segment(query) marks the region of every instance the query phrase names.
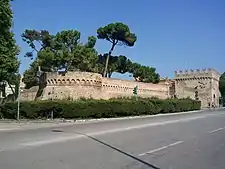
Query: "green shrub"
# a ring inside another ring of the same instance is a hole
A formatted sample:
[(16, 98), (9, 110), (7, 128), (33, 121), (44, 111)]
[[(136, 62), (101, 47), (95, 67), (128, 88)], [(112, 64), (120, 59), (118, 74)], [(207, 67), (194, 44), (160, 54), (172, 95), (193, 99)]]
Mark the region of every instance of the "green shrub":
[[(79, 119), (90, 118), (105, 118), (118, 117), (129, 116), (148, 115), (152, 115), (162, 113), (169, 113), (187, 111), (196, 110), (200, 109), (201, 105), (199, 101), (195, 101), (190, 99), (172, 99), (162, 100), (155, 98), (138, 98), (137, 101), (132, 98), (116, 98), (118, 99), (103, 100), (83, 99), (75, 101), (61, 100), (54, 100), (23, 102), (21, 102), (20, 107), (20, 114), (22, 118), (32, 119), (43, 118), (49, 118), (52, 111), (54, 114), (54, 118), (64, 118), (68, 119), (73, 118)], [(0, 118), (12, 119), (16, 119), (17, 109), (17, 103), (11, 102), (0, 105)]]
[(2, 113), (0, 108), (0, 119), (3, 119), (4, 118)]

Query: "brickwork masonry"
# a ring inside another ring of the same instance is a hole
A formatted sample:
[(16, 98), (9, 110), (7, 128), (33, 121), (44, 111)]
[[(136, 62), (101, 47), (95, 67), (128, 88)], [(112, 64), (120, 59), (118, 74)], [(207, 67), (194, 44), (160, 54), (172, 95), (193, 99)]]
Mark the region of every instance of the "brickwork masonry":
[(169, 97), (169, 85), (166, 83), (162, 84), (158, 84), (144, 83), (126, 80), (114, 79), (108, 78), (104, 78), (99, 74), (95, 73), (81, 72), (69, 72), (65, 74), (51, 73), (47, 73), (47, 77), (46, 79), (47, 85), (45, 88), (41, 97), (42, 100), (51, 99), (75, 99), (84, 98), (103, 99), (107, 99), (121, 97), (129, 97), (133, 96), (133, 89), (137, 84), (138, 88), (138, 95), (141, 97), (156, 97), (164, 99)]
[[(155, 97), (163, 99), (174, 97), (181, 98), (185, 98), (189, 97), (196, 100), (196, 95), (202, 103), (202, 108), (207, 107), (209, 104), (218, 107), (219, 105), (220, 92), (219, 91), (219, 80), (220, 74), (214, 69), (198, 69), (194, 70), (190, 70), (185, 70), (175, 71), (175, 76), (173, 80), (167, 79), (162, 80), (157, 84), (145, 83), (133, 81), (117, 79), (108, 78), (104, 78), (99, 74), (95, 73), (83, 72), (72, 72), (62, 73), (50, 72), (45, 74), (45, 80), (46, 86), (38, 99), (44, 100), (49, 99), (68, 99), (73, 100), (81, 98), (106, 99), (121, 97), (129, 97), (133, 96), (133, 90), (135, 86), (138, 86), (138, 95), (141, 97)], [(21, 100), (34, 100), (38, 89), (37, 85), (28, 90), (24, 90), (21, 93)]]
[(203, 108), (207, 108), (205, 107), (212, 106), (219, 107), (219, 99), (221, 96), (219, 89), (219, 82), (220, 74), (214, 69), (208, 68), (210, 69), (201, 69), (203, 70), (198, 69), (192, 70), (194, 69), (181, 71), (175, 71), (175, 82), (176, 96), (179, 98), (189, 97), (196, 100), (196, 96), (201, 102), (202, 109)]

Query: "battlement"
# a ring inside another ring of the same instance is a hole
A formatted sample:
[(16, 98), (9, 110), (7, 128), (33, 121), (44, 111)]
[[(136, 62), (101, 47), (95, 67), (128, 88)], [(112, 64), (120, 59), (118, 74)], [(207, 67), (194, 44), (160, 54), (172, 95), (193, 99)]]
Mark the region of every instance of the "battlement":
[(73, 72), (61, 73), (53, 72), (49, 72), (45, 74), (47, 75), (46, 77), (47, 85), (59, 86), (64, 85), (68, 85), (68, 86), (72, 85), (72, 86), (77, 84), (86, 85), (100, 86), (102, 82), (102, 78), (100, 74), (95, 73), (83, 72)]
[(184, 78), (192, 78), (190, 77), (197, 78), (213, 78), (218, 80), (220, 76), (220, 75), (215, 69), (209, 68), (207, 69), (197, 69), (183, 70), (175, 71), (175, 79)]
[(53, 72), (50, 72), (46, 73), (46, 77), (47, 86), (55, 86), (53, 87), (60, 86), (79, 86), (100, 87), (104, 89), (117, 91), (118, 90), (129, 89), (132, 91), (135, 86), (138, 85), (140, 91), (153, 91), (166, 92), (167, 90), (167, 83), (156, 84), (148, 83), (137, 82), (128, 80), (115, 79), (111, 78), (104, 78), (99, 74), (95, 73), (83, 72), (73, 72), (61, 73)]
[(197, 69), (183, 70), (175, 71), (175, 75), (178, 76), (176, 75), (181, 75), (192, 74), (190, 75), (195, 74), (208, 74), (213, 72), (217, 72), (215, 71), (217, 70), (209, 68), (207, 69)]
[[(140, 97), (155, 97), (165, 99), (170, 97), (169, 87), (170, 85), (164, 82), (164, 83), (159, 84), (145, 83), (133, 81), (117, 79), (105, 78), (100, 74), (96, 73), (86, 72), (82, 72), (76, 71), (78, 72), (46, 72), (44, 81), (47, 83), (43, 91), (42, 98), (43, 100), (48, 99), (63, 99), (67, 98), (76, 99), (83, 97), (86, 98), (103, 99), (107, 99), (121, 97), (133, 97), (133, 90), (135, 86), (138, 86), (138, 92)], [(29, 95), (30, 100), (34, 98)]]

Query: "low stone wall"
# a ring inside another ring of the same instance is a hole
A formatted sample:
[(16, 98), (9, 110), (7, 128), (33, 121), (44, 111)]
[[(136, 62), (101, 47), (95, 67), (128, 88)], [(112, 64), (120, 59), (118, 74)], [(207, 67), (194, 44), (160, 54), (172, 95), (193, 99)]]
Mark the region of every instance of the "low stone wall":
[(35, 86), (29, 89), (27, 89), (21, 88), (20, 99), (22, 101), (30, 101), (34, 100), (37, 94), (39, 87), (37, 86)]

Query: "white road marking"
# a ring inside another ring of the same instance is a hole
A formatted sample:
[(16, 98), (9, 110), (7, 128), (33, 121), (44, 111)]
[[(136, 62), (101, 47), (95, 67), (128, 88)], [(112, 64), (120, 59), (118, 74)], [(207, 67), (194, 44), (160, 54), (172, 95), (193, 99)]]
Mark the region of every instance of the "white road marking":
[[(159, 122), (143, 124), (120, 128), (110, 129), (112, 130), (106, 130), (98, 132), (83, 133), (81, 132), (82, 134), (80, 134), (74, 133), (74, 135), (68, 136), (62, 136), (62, 137), (45, 140), (28, 142), (22, 143), (17, 146), (19, 146), (23, 147), (32, 146), (32, 147), (44, 145), (49, 144), (64, 142), (77, 139), (84, 138), (86, 137), (85, 134), (90, 136), (97, 136), (102, 135), (119, 132), (127, 131), (137, 129), (145, 128), (153, 126), (160, 126), (164, 125), (177, 123), (182, 122), (187, 122), (193, 120), (201, 119), (205, 118), (209, 116), (215, 116), (215, 114), (206, 114), (208, 115), (203, 115), (194, 117), (186, 118), (181, 118), (177, 120), (171, 120)], [(219, 115), (219, 114), (220, 113), (216, 114)]]
[(178, 141), (176, 142), (165, 146), (155, 149), (151, 150), (147, 152), (139, 154), (138, 156), (142, 156), (150, 154), (163, 150), (174, 146), (180, 144), (184, 142), (182, 141)]
[(55, 143), (59, 142), (63, 142), (71, 140), (73, 140), (84, 137), (86, 136), (82, 135), (76, 135), (74, 136), (70, 136), (58, 138), (50, 139), (46, 140), (38, 141), (29, 142), (20, 144), (20, 145), (25, 147), (28, 146), (39, 146), (47, 144)]
[[(153, 126), (159, 126), (176, 123), (180, 122), (184, 122), (188, 121), (193, 120), (204, 118), (205, 117), (192, 117), (194, 118), (190, 118), (175, 120), (173, 120), (161, 122), (153, 123), (138, 125), (123, 128), (119, 128), (108, 130), (98, 132), (84, 133), (82, 133), (91, 136), (96, 136), (113, 133), (119, 132), (132, 130), (137, 129), (145, 128)], [(42, 145), (55, 143), (64, 142), (71, 140), (77, 140), (75, 139), (85, 138), (85, 135), (78, 135), (75, 133), (76, 135), (69, 136), (65, 137), (55, 138), (46, 140), (38, 141), (29, 142), (20, 144), (22, 146), (38, 146)]]
[(219, 128), (211, 131), (207, 133), (212, 133), (225, 129), (225, 127), (221, 128)]
[(0, 129), (0, 131), (6, 131), (17, 130), (21, 128), (12, 128), (6, 129), (8, 128), (2, 128), (4, 129)]

